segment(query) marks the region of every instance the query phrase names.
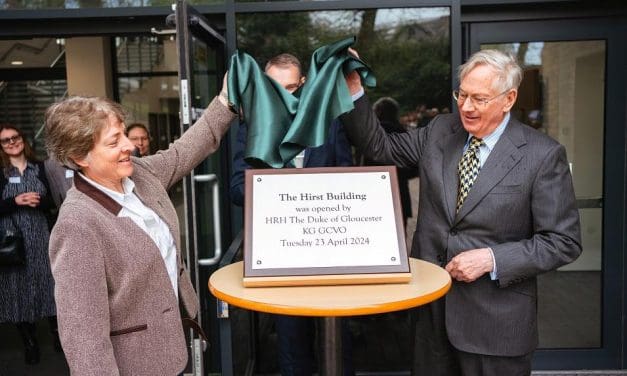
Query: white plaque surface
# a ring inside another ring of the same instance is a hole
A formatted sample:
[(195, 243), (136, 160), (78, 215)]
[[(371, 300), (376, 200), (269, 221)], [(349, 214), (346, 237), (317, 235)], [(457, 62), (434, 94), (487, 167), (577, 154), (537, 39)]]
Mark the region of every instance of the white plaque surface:
[(250, 263), (253, 270), (291, 268), (357, 267), (400, 265), (401, 261), (390, 174), (388, 171), (368, 172), (327, 173), (307, 174), (254, 174), (252, 178), (252, 249)]

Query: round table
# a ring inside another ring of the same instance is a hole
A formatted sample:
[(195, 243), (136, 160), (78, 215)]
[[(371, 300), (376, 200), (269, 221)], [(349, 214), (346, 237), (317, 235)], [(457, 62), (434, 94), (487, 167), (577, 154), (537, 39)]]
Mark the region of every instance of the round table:
[(321, 374), (329, 375), (334, 374), (341, 375), (341, 334), (339, 317), (365, 315), (397, 311), (419, 306), (433, 301), (441, 297), (450, 289), (451, 279), (448, 273), (437, 265), (417, 259), (409, 258), (412, 277), (409, 283), (397, 284), (382, 284), (314, 286), (266, 287), (244, 287), (242, 283), (243, 275), (243, 262), (238, 262), (222, 268), (213, 273), (209, 280), (209, 289), (216, 298), (238, 307), (261, 312), (289, 315), (324, 317), (321, 335), (327, 339), (322, 342), (326, 344), (322, 357)]

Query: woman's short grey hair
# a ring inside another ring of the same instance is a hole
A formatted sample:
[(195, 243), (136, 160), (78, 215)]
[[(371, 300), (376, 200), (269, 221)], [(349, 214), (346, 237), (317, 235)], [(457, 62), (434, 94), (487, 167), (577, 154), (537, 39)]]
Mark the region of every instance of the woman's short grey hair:
[(94, 145), (102, 130), (109, 125), (109, 116), (112, 115), (123, 124), (127, 116), (120, 105), (106, 98), (79, 96), (74, 96), (48, 106), (45, 116), (45, 142), (47, 151), (50, 157), (57, 160), (65, 166), (75, 170), (79, 169), (73, 160), (85, 158)]
[(523, 73), (521, 68), (513, 56), (502, 52), (498, 50), (488, 49), (479, 51), (472, 55), (468, 61), (461, 65), (458, 69), (459, 82), (461, 83), (465, 76), (471, 72), (475, 67), (482, 65), (490, 66), (498, 74), (494, 84), (494, 89), (499, 92), (503, 92), (509, 90), (518, 88), (522, 80)]

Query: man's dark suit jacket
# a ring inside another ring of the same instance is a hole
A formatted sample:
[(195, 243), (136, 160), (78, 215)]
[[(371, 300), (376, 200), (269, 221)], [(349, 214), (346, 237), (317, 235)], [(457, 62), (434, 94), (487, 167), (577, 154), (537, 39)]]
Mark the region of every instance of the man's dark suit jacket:
[(576, 259), (581, 252), (579, 219), (571, 177), (564, 147), (549, 137), (512, 118), (482, 168), (459, 213), (455, 213), (458, 184), (457, 167), (468, 136), (457, 114), (437, 116), (428, 126), (404, 133), (387, 134), (379, 125), (367, 99), (363, 97), (355, 102), (355, 109), (341, 118), (349, 139), (371, 159), (381, 163), (417, 168), (421, 177), (418, 220), (411, 251), (412, 256), (443, 266), (462, 251), (486, 247), (492, 247), (496, 264), (498, 280), (491, 280), (489, 272), (470, 284), (455, 281), (445, 300), (445, 319), (448, 338), (456, 349), (471, 353), (501, 356), (519, 356), (530, 353), (537, 347), (537, 275), (555, 269)]
[[(352, 166), (353, 164), (351, 147), (348, 141), (341, 122), (336, 118), (331, 124), (329, 129), (327, 141), (321, 146), (313, 148), (306, 148), (303, 163), (303, 167), (321, 167)], [(232, 202), (239, 206), (243, 206), (244, 202), (244, 170), (252, 168), (244, 159), (247, 140), (247, 125), (244, 123), (240, 123), (236, 138), (236, 142), (230, 187), (230, 194)]]

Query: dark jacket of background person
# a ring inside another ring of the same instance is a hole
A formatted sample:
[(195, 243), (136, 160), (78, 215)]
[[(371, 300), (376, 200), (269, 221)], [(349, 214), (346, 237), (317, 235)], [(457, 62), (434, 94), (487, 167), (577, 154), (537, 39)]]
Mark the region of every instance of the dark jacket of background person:
[[(251, 56), (245, 57), (242, 63), (256, 73), (252, 84), (246, 86), (242, 107), (244, 115), (249, 105), (253, 105), (254, 111), (249, 111), (245, 118), (257, 120), (249, 130), (249, 124), (242, 123), (238, 129), (230, 191), (232, 201), (239, 206), (244, 206), (245, 170), (255, 163), (255, 167), (269, 163), (276, 168), (291, 167), (318, 167), (347, 166), (352, 164), (351, 151), (340, 122), (336, 119), (327, 119), (329, 113), (321, 108), (316, 108), (316, 114), (323, 116), (315, 120), (303, 122), (301, 110), (307, 112), (315, 96), (309, 97), (309, 104), (299, 108), (293, 120), (290, 112), (281, 111), (286, 103), (299, 104), (304, 84), (308, 82), (302, 71), (300, 60), (287, 52), (272, 58), (267, 62), (263, 75)], [(314, 371), (315, 361), (313, 319), (286, 315), (273, 315), (277, 338), (277, 351), (280, 373), (284, 376), (311, 375)], [(344, 371), (345, 376), (353, 374), (351, 343), (347, 325), (345, 320), (342, 325), (344, 341), (342, 347)], [(318, 147), (303, 149), (292, 145), (283, 150), (283, 127), (290, 124), (289, 133), (294, 132), (290, 138), (293, 143), (313, 130), (324, 131), (306, 142), (297, 142), (298, 145), (319, 145)], [(323, 98), (332, 94), (333, 88), (326, 85), (333, 80), (331, 73), (326, 79)], [(281, 154), (282, 151), (299, 151), (291, 157)], [(297, 119), (301, 116), (296, 129), (291, 129), (292, 121)], [(264, 104), (262, 107), (254, 106), (255, 102)], [(283, 99), (275, 101), (277, 93)], [(248, 153), (251, 159), (244, 159)], [(336, 103), (341, 107), (342, 101)], [(317, 101), (319, 107), (324, 105)], [(322, 140), (317, 138), (325, 135)], [(260, 85), (251, 90), (256, 85)]]
[[(312, 348), (314, 335), (312, 318), (280, 315), (274, 316), (277, 335), (279, 362), (281, 374), (286, 375), (298, 375), (311, 374), (313, 367), (315, 353)], [(349, 166), (353, 165), (352, 150), (340, 121), (336, 119), (331, 123), (327, 140), (322, 146), (304, 149), (303, 168), (320, 167)], [(243, 207), (245, 199), (245, 170), (251, 168), (244, 160), (247, 137), (247, 125), (241, 122), (237, 135), (230, 190), (231, 201), (235, 204)], [(352, 349), (352, 343), (346, 319), (342, 326), (344, 375), (353, 374)]]
[[(327, 141), (321, 146), (313, 148), (306, 148), (303, 163), (303, 167), (321, 167), (350, 166), (353, 164), (351, 147), (347, 139), (341, 123), (339, 119), (335, 119), (331, 124), (329, 129)], [(244, 161), (244, 154), (246, 149), (247, 135), (247, 125), (241, 122), (237, 134), (230, 187), (230, 194), (232, 202), (240, 207), (244, 205), (244, 190), (245, 170), (253, 167)]]
[(127, 217), (118, 217), (121, 206), (108, 196), (76, 174), (73, 187), (69, 190), (52, 233), (50, 244), (50, 257), (57, 288), (55, 294), (57, 303), (61, 340), (72, 375), (177, 375), (184, 369), (188, 358), (181, 316), (196, 317), (198, 302), (190, 278), (182, 259), (178, 217), (166, 191), (220, 146), (220, 141), (235, 115), (215, 98), (201, 118), (167, 149), (147, 157), (130, 159), (135, 167), (130, 178), (135, 184), (135, 195), (167, 224), (176, 243), (178, 272), (178, 300), (175, 294), (159, 250), (148, 234)]
[(50, 187), (50, 194), (57, 208), (59, 208), (66, 196), (67, 192), (73, 183), (73, 170), (68, 169), (55, 160), (48, 158), (44, 162), (46, 176)]

